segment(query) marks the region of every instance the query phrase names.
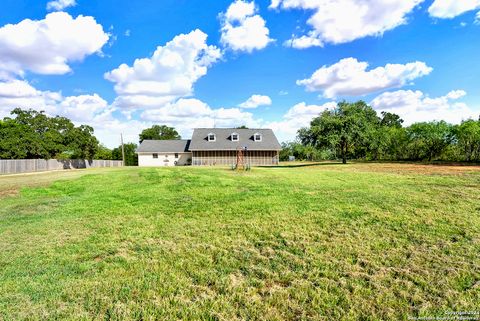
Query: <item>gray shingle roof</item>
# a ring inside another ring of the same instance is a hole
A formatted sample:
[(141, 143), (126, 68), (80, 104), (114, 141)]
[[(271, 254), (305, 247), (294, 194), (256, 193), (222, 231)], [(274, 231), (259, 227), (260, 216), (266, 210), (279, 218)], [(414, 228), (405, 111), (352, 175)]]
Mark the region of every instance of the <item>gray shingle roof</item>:
[[(281, 146), (276, 137), (271, 129), (243, 129), (221, 128), (199, 128), (194, 130), (190, 146), (190, 150), (235, 150), (240, 147), (241, 148), (247, 147), (248, 150), (281, 150)], [(216, 141), (210, 143), (207, 139), (207, 135), (213, 132), (216, 136)], [(252, 136), (256, 133), (262, 134), (262, 141), (254, 141)], [(232, 141), (230, 137), (232, 133), (239, 133), (239, 141)]]
[(162, 153), (166, 152), (181, 153), (189, 151), (190, 140), (144, 140), (136, 150), (137, 153)]

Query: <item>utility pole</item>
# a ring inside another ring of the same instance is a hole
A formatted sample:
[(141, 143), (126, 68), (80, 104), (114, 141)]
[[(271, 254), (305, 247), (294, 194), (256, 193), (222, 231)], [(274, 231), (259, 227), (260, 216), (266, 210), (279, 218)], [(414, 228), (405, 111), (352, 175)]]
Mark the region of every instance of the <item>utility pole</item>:
[(121, 132), (121, 140), (122, 156), (123, 166), (125, 166), (125, 153), (124, 148), (123, 135)]

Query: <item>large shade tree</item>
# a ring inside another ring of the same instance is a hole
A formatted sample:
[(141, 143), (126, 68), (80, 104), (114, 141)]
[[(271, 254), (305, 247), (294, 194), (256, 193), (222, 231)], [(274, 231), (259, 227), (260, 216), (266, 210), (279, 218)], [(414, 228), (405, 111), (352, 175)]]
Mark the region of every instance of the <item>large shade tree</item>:
[(362, 101), (354, 103), (340, 102), (334, 110), (327, 110), (312, 120), (309, 127), (303, 128), (298, 131), (298, 141), (282, 145), (282, 160), (287, 160), (289, 155), (294, 155), (297, 159), (331, 159), (341, 157), (345, 164), (348, 158), (371, 160), (394, 160), (461, 161), (476, 162), (480, 161), (480, 118), (477, 120), (469, 119), (456, 126), (443, 121), (419, 122), (403, 128), (403, 121), (400, 116), (390, 112), (382, 111), (379, 118), (376, 112)]
[(89, 126), (83, 125), (77, 127), (67, 118), (58, 116), (52, 117), (46, 115), (43, 111), (27, 110), (16, 108), (11, 113), (12, 117), (7, 117), (0, 121), (0, 158), (9, 158), (13, 159), (30, 158), (36, 158), (49, 159), (57, 157), (64, 158), (73, 158), (92, 159), (97, 151), (98, 147), (98, 140), (95, 138), (93, 128)]
[(167, 125), (155, 125), (151, 127), (143, 130), (141, 134), (139, 135), (139, 139), (140, 143), (144, 141), (145, 140), (170, 140), (181, 139), (181, 137), (175, 128), (166, 126)]
[(351, 103), (345, 102), (339, 102), (335, 109), (331, 110), (326, 110), (318, 117), (314, 118), (311, 122), (310, 127), (299, 130), (298, 136), (303, 144), (313, 146), (317, 148), (330, 148), (335, 149), (340, 156), (343, 163), (346, 163), (348, 155), (356, 148), (360, 148), (364, 142), (368, 139), (370, 130), (379, 125), (380, 120), (376, 114), (375, 110), (362, 101)]

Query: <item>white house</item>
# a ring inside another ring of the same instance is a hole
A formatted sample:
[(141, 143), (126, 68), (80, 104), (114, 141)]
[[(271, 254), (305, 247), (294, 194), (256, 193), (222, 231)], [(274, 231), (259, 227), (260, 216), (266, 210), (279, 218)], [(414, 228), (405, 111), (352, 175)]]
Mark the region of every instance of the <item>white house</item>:
[(138, 165), (144, 167), (173, 166), (191, 165), (192, 154), (189, 149), (190, 140), (144, 140), (138, 148), (136, 152), (138, 155)]
[(192, 165), (196, 166), (231, 165), (236, 164), (238, 151), (242, 150), (246, 163), (253, 166), (265, 166), (278, 165), (279, 161), (279, 154), (281, 147), (275, 135), (271, 129), (219, 128), (195, 128), (191, 140), (146, 140), (141, 143), (137, 150), (139, 166), (175, 166)]

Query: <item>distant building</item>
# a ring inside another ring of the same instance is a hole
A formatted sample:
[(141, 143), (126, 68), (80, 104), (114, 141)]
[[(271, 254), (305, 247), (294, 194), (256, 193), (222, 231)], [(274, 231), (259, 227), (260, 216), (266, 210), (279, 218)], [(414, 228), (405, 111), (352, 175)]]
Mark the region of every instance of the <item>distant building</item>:
[(138, 155), (138, 165), (143, 167), (154, 166), (176, 166), (191, 165), (192, 154), (189, 150), (190, 140), (144, 140), (137, 149), (136, 152)]
[(243, 151), (245, 162), (251, 166), (266, 165), (278, 165), (281, 146), (276, 137), (271, 129), (244, 129), (222, 128), (199, 128), (194, 130), (191, 140), (146, 140), (141, 143), (137, 150), (139, 166), (175, 166), (192, 165), (196, 166), (219, 165), (231, 165), (236, 164), (237, 154), (240, 149)]

